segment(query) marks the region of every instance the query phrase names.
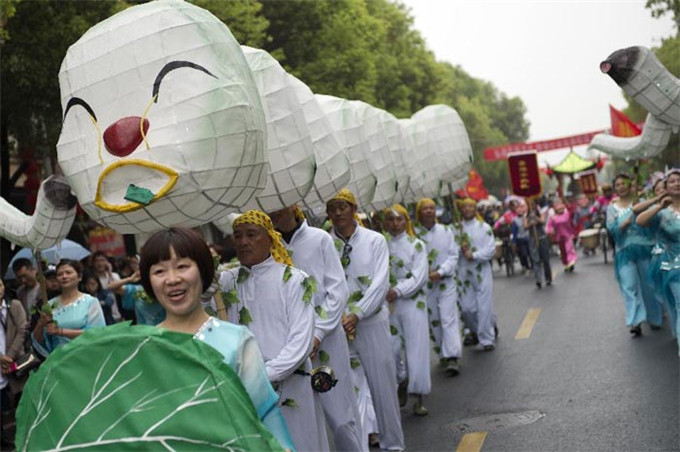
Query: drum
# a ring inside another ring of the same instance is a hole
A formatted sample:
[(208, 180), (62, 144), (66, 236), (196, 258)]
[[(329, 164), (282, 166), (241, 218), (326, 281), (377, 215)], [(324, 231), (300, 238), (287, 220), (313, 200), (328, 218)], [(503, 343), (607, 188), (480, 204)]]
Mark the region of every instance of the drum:
[(578, 237), (581, 244), (584, 248), (590, 250), (594, 250), (600, 246), (600, 231), (597, 229), (585, 229), (579, 233)]

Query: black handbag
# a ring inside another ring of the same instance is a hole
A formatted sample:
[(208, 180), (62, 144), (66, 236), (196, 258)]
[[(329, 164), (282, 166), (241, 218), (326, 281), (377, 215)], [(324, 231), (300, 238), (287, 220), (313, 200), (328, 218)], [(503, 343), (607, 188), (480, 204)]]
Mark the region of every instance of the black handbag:
[(33, 370), (39, 367), (41, 363), (41, 361), (33, 352), (29, 352), (24, 355), (20, 356), (12, 365), (10, 369), (14, 374), (17, 378), (21, 378), (28, 373)]

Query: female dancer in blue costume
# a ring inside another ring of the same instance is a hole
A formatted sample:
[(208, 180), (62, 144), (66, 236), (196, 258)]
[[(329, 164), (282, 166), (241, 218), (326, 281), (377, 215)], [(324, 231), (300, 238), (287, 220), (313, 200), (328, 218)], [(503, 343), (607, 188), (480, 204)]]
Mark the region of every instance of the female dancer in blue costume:
[(636, 221), (639, 225), (644, 226), (658, 227), (659, 237), (664, 246), (664, 250), (661, 256), (659, 268), (661, 274), (662, 290), (671, 314), (672, 327), (676, 336), (680, 334), (680, 327), (678, 311), (680, 307), (680, 169), (676, 168), (669, 171), (666, 178), (666, 195), (656, 204), (639, 215)]
[(626, 324), (634, 338), (642, 335), (641, 324), (646, 319), (653, 328), (659, 328), (663, 320), (661, 306), (655, 298), (653, 291), (645, 277), (645, 271), (649, 264), (654, 238), (649, 231), (637, 226), (632, 208), (631, 178), (623, 173), (615, 177), (613, 185), (618, 198), (608, 206), (606, 223), (607, 229), (612, 236), (616, 245), (615, 260), (615, 273), (624, 301), (626, 313)]
[(205, 241), (195, 232), (187, 228), (174, 227), (154, 233), (141, 249), (140, 273), (142, 286), (148, 295), (153, 295), (166, 310), (166, 319), (156, 326), (177, 332), (192, 334), (195, 339), (207, 343), (223, 355), (225, 363), (230, 366), (239, 377), (250, 397), (261, 421), (286, 449), (294, 452), (295, 448), (286, 424), (277, 405), (278, 397), (265, 374), (264, 361), (254, 337), (247, 328), (210, 317), (202, 308), (201, 295), (213, 280), (214, 270), (213, 258)]

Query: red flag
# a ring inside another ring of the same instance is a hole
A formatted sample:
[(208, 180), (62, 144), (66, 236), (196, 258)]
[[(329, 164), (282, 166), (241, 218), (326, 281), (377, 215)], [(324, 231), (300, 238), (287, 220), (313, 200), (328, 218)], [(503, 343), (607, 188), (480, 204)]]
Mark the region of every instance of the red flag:
[(633, 137), (641, 134), (641, 129), (634, 123), (622, 112), (616, 109), (610, 105), (611, 130), (613, 136), (622, 137)]
[(460, 197), (469, 197), (477, 201), (483, 200), (488, 198), (489, 194), (487, 190), (484, 186), (483, 177), (473, 169), (469, 170), (468, 182), (466, 186), (463, 190), (456, 191), (456, 194)]

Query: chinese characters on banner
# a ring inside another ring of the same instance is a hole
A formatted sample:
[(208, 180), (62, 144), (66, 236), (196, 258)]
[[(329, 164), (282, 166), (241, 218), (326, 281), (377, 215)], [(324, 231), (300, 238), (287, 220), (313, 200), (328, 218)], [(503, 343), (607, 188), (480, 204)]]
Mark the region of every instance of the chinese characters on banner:
[(88, 235), (88, 240), (90, 249), (93, 253), (99, 251), (103, 251), (109, 256), (120, 256), (125, 255), (125, 247), (123, 237), (122, 235), (111, 229), (99, 226), (90, 231)]
[(598, 192), (598, 186), (596, 176), (596, 170), (588, 171), (579, 174), (579, 183), (581, 187), (583, 193), (587, 196), (596, 196)]
[(533, 197), (540, 196), (542, 191), (536, 151), (528, 152), (514, 153), (508, 156), (508, 162), (513, 193), (518, 196), (525, 197)]

